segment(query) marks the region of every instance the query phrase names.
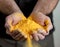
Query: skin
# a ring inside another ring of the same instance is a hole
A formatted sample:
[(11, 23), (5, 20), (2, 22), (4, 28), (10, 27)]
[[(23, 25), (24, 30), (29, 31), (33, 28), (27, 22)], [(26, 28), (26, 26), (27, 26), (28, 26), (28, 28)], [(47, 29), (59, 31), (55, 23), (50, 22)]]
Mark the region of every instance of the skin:
[[(44, 33), (44, 31), (40, 29), (37, 29), (37, 31), (39, 31), (41, 33), (42, 32), (42, 34), (38, 35), (39, 33), (33, 34), (33, 36), (36, 36), (36, 37), (34, 37), (36, 41), (37, 40), (38, 41), (39, 39), (44, 39), (46, 35), (48, 35), (50, 30), (53, 28), (53, 26), (49, 17), (45, 15), (47, 15), (53, 11), (58, 3), (59, 0), (38, 0), (37, 4), (35, 6), (32, 12), (31, 15), (33, 15), (32, 17), (33, 17), (33, 18), (36, 22), (39, 23), (39, 24), (44, 26), (45, 25), (45, 20), (47, 20), (48, 19), (50, 21), (49, 24), (45, 26), (48, 26), (46, 31), (48, 32)], [(34, 15), (33, 14), (34, 14)], [(44, 34), (43, 33), (44, 33)]]
[(7, 15), (14, 13), (14, 12), (18, 12), (22, 13), (17, 5), (14, 0), (0, 0), (0, 11), (4, 13), (5, 14), (9, 14)]
[[(0, 0), (0, 10), (3, 13), (9, 15), (6, 17), (6, 23), (5, 22), (6, 32), (8, 34), (11, 35), (15, 40), (21, 39), (23, 37), (18, 31), (15, 31), (12, 33), (10, 32), (9, 28), (11, 27), (9, 26), (9, 21), (12, 21), (12, 25), (14, 25), (17, 24), (21, 20), (21, 17), (20, 16), (15, 17), (13, 14), (13, 13), (15, 13), (15, 12), (19, 12), (23, 14), (15, 2), (14, 0)], [(50, 18), (48, 16), (45, 15), (48, 14), (54, 9), (58, 1), (58, 0), (46, 0), (45, 2), (44, 0), (38, 0), (38, 2), (37, 2), (36, 6), (34, 8), (31, 14), (31, 16), (32, 14), (37, 14), (35, 16), (33, 16), (34, 20), (40, 24), (44, 26), (44, 21), (48, 19), (50, 22), (49, 25), (48, 24), (47, 31), (51, 30), (53, 27)], [(37, 33), (34, 32), (32, 36), (37, 42), (40, 38), (41, 40), (44, 39), (46, 35), (48, 35), (49, 34), (49, 32), (45, 32), (43, 30), (39, 29), (36, 30), (37, 31)], [(39, 18), (40, 21), (38, 22), (38, 19), (37, 19), (38, 17), (41, 17)], [(51, 4), (53, 4), (51, 5)], [(47, 11), (47, 10), (49, 10)], [(16, 38), (18, 38), (16, 39)], [(48, 3), (49, 2), (49, 3)], [(37, 17), (37, 18), (36, 17)], [(17, 34), (17, 35), (16, 35)]]
[[(14, 31), (12, 34), (9, 29), (10, 28), (9, 24), (11, 20), (12, 21), (12, 25), (14, 25), (18, 23), (21, 19), (21, 17), (20, 16), (16, 16), (16, 17), (13, 15), (12, 14), (16, 12), (22, 13), (23, 14), (20, 10), (18, 6), (17, 5), (14, 0), (0, 0), (0, 11), (5, 14), (9, 16), (6, 17), (5, 27), (6, 29), (6, 33), (12, 36), (13, 39), (18, 40), (17, 38), (21, 38), (20, 35), (21, 37), (20, 33), (17, 32), (19, 31)], [(16, 36), (16, 34), (17, 34), (17, 35)]]
[(33, 12), (40, 12), (46, 15), (47, 14), (51, 13), (54, 9), (58, 3), (60, 1), (58, 0), (38, 0), (38, 1), (33, 10)]

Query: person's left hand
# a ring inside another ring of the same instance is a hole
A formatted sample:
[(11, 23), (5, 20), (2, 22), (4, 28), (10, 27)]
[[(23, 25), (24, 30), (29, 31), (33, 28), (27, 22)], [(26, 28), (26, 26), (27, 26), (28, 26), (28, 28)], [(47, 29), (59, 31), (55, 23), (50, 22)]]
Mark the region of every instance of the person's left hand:
[[(46, 35), (49, 35), (49, 31), (53, 28), (53, 26), (49, 17), (39, 12), (40, 13), (36, 13), (32, 15), (34, 21), (43, 26), (46, 26), (46, 30), (41, 29), (37, 29), (36, 32), (33, 33), (32, 36), (37, 42), (40, 38), (41, 40), (44, 39)], [(46, 25), (46, 21), (48, 20), (48, 23)]]

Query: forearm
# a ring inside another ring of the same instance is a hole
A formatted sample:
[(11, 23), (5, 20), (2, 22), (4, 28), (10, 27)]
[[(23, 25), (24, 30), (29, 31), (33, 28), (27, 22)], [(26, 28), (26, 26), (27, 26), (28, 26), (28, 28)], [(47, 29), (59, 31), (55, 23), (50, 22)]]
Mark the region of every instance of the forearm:
[(38, 1), (33, 10), (32, 13), (35, 12), (42, 12), (44, 14), (49, 14), (56, 6), (59, 0), (38, 0)]
[(14, 0), (0, 0), (0, 11), (5, 14), (10, 14), (15, 12), (19, 12), (22, 13), (18, 6), (17, 5)]

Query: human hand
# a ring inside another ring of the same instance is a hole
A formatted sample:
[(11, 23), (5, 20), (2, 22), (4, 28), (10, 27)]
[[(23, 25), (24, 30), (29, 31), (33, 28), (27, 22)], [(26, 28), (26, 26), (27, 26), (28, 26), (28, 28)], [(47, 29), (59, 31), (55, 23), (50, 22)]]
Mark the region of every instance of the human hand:
[[(32, 16), (33, 20), (44, 27), (46, 27), (46, 30), (41, 29), (37, 29), (36, 32), (33, 33), (33, 38), (38, 41), (40, 39), (44, 39), (46, 35), (49, 35), (49, 31), (53, 28), (53, 26), (49, 17), (39, 12), (39, 13), (32, 14)], [(48, 20), (48, 23), (45, 22)]]
[(11, 32), (10, 29), (10, 21), (14, 27), (14, 25), (16, 25), (20, 20), (21, 22), (22, 17), (21, 19), (21, 16), (15, 16), (14, 12), (13, 14), (10, 15), (6, 17), (6, 21), (5, 25), (6, 29), (6, 33), (10, 35), (10, 37), (11, 35), (13, 39), (18, 40), (24, 37), (23, 36), (18, 30), (16, 30)]

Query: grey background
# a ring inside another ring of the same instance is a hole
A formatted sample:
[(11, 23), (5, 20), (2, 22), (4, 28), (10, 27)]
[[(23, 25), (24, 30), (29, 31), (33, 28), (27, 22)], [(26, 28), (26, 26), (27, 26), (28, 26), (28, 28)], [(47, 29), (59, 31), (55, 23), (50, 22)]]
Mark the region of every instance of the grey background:
[(55, 47), (60, 47), (60, 0), (59, 1), (59, 2), (57, 6), (53, 12), (54, 17), (54, 21), (55, 27), (56, 28), (54, 34), (54, 43)]

